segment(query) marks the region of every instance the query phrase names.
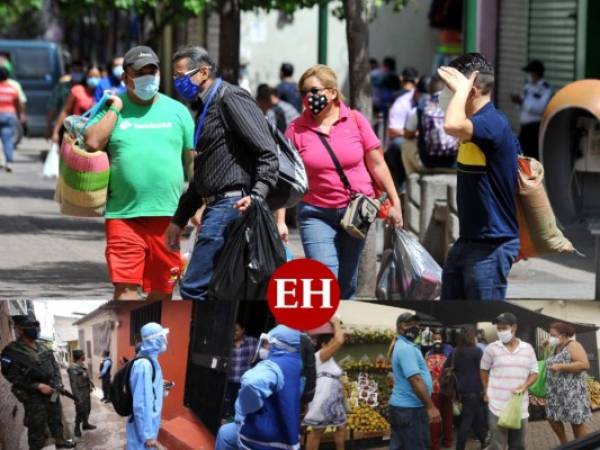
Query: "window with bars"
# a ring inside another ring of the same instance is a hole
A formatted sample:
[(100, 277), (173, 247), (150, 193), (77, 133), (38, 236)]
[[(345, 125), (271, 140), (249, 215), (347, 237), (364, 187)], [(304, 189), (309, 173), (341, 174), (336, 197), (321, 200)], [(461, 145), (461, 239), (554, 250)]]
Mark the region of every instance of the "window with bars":
[(140, 339), (140, 330), (146, 323), (152, 322), (161, 323), (161, 302), (155, 302), (148, 305), (131, 311), (130, 314), (130, 345), (134, 346)]

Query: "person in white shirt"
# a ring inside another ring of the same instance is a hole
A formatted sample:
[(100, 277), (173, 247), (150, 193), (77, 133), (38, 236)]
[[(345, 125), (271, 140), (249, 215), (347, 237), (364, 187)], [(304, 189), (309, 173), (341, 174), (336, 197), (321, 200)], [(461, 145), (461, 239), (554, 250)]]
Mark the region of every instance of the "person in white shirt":
[(395, 183), (398, 190), (401, 191), (406, 177), (402, 164), (401, 157), (401, 146), (405, 139), (405, 130), (407, 122), (411, 112), (415, 106), (413, 96), (418, 80), (418, 72), (415, 68), (407, 67), (402, 71), (401, 78), (402, 89), (400, 94), (396, 99), (389, 110), (388, 121), (388, 133), (389, 145), (385, 153), (385, 159), (391, 172)]
[[(493, 322), (497, 328), (499, 340), (488, 345), (485, 350), (480, 365), (482, 382), (484, 390), (484, 402), (488, 403), (489, 412), (488, 417), (490, 437), (490, 443), (486, 450), (504, 450), (508, 445), (508, 450), (525, 450), (526, 430), (529, 416), (528, 411), (529, 399), (527, 393), (529, 388), (536, 380), (538, 376), (538, 365), (535, 352), (532, 346), (516, 337), (517, 325), (517, 317), (511, 313), (502, 313)], [(498, 426), (499, 418), (513, 394), (524, 393), (522, 405), (522, 422), (521, 429), (517, 430), (502, 428)]]
[(538, 143), (540, 123), (544, 112), (552, 96), (553, 92), (551, 87), (547, 81), (543, 79), (545, 70), (543, 63), (538, 60), (532, 60), (522, 70), (527, 73), (528, 80), (521, 95), (515, 94), (511, 95), (512, 102), (520, 106), (520, 121), (521, 127), (519, 135), (519, 141), (525, 155), (539, 160), (539, 152)]

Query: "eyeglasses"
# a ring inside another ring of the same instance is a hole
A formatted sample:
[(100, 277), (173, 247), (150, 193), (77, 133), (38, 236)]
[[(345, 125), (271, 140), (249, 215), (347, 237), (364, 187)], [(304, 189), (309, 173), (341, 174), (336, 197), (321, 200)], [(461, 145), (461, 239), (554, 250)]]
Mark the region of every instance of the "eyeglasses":
[(302, 97), (304, 97), (310, 93), (314, 95), (315, 95), (324, 90), (329, 89), (327, 88), (321, 88), (313, 87), (307, 90), (300, 90), (300, 93)]
[(185, 77), (186, 76), (192, 76), (199, 72), (202, 68), (207, 67), (205, 66), (201, 66), (203, 67), (198, 67), (196, 68), (183, 73), (183, 74), (178, 75), (174, 75), (173, 78), (174, 80)]

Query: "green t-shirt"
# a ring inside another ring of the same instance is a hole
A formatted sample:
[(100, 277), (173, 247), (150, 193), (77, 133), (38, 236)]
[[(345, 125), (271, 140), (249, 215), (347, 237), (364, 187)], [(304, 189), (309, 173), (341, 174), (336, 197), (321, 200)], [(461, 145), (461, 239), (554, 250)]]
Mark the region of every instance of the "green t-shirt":
[[(135, 104), (125, 92), (121, 97), (123, 101), (123, 107), (110, 138), (106, 149), (110, 158), (110, 171), (108, 195), (105, 218), (122, 218), (172, 216), (176, 210), (184, 184), (183, 152), (193, 148), (194, 123), (190, 113), (183, 104), (159, 93), (158, 98), (151, 106)], [(107, 108), (95, 116), (92, 122), (100, 120), (106, 113)]]

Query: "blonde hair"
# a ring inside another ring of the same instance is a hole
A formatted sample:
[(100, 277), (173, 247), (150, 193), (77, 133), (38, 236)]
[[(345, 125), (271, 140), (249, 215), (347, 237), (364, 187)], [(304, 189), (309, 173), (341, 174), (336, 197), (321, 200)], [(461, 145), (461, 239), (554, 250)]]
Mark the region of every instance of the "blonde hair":
[(336, 101), (345, 101), (344, 97), (338, 87), (338, 81), (336, 73), (329, 66), (318, 64), (311, 67), (304, 72), (298, 83), (299, 90), (302, 91), (307, 80), (312, 77), (316, 77), (320, 81), (324, 88), (330, 89), (336, 92)]

